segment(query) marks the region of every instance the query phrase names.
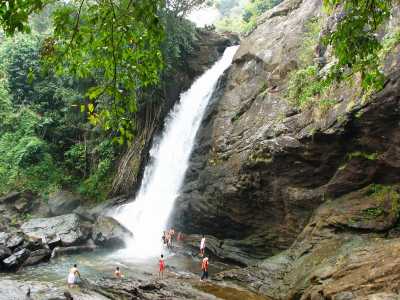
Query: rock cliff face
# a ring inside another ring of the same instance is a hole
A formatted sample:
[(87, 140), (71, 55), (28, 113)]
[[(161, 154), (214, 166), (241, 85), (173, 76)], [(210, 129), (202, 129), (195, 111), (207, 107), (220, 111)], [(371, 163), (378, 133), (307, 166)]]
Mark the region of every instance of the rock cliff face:
[[(220, 248), (232, 253), (230, 258), (248, 264), (257, 259), (264, 258), (288, 249), (295, 241), (305, 240), (308, 247), (319, 243), (306, 238), (313, 227), (313, 212), (319, 207), (317, 214), (331, 232), (323, 258), (342, 255), (339, 250), (331, 254), (329, 247), (340, 247), (332, 242), (330, 238), (343, 240), (347, 233), (353, 238), (378, 233), (380, 238), (388, 237), (381, 245), (372, 242), (367, 249), (391, 256), (384, 251), (399, 242), (391, 239), (398, 217), (398, 189), (396, 185), (400, 182), (400, 113), (399, 109), (400, 83), (399, 46), (387, 58), (385, 68), (388, 78), (384, 89), (367, 100), (361, 96), (356, 82), (354, 87), (341, 86), (334, 91), (336, 103), (326, 110), (312, 108), (299, 110), (286, 99), (289, 73), (300, 66), (310, 23), (317, 18), (324, 21), (323, 28), (336, 20), (323, 15), (321, 0), (287, 0), (264, 15), (256, 30), (243, 40), (232, 65), (221, 82), (198, 135), (198, 146), (194, 151), (184, 187), (171, 220), (176, 226), (185, 231), (212, 235), (221, 240)], [(334, 281), (349, 267), (345, 260), (335, 271)], [(314, 59), (329, 61), (329, 52), (316, 51)], [(392, 30), (397, 26), (398, 19), (396, 15), (387, 26)], [(274, 267), (284, 273), (289, 269)], [(268, 280), (263, 274), (260, 281)], [(361, 254), (354, 260), (363, 259)], [(283, 300), (288, 295), (280, 294)], [(278, 262), (286, 266), (289, 262)], [(360, 264), (360, 275), (364, 264)], [(297, 295), (290, 299), (301, 299)], [(354, 261), (350, 255), (347, 261)], [(371, 196), (374, 200), (364, 200)]]

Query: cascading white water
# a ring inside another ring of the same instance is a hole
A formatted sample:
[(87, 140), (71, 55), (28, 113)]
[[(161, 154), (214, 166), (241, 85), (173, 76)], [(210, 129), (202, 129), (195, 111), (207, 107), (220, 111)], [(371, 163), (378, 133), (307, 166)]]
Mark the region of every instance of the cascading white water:
[(176, 104), (166, 120), (165, 128), (159, 143), (155, 142), (150, 152), (151, 157), (150, 164), (146, 167), (141, 186), (135, 201), (120, 207), (114, 217), (134, 233), (134, 238), (128, 248), (128, 255), (137, 258), (146, 258), (160, 255), (162, 248), (162, 242), (161, 237), (164, 230), (183, 181), (196, 135), (206, 108), (219, 78), (230, 65), (238, 46), (226, 48), (222, 58), (193, 83), (190, 89), (181, 95), (180, 102)]

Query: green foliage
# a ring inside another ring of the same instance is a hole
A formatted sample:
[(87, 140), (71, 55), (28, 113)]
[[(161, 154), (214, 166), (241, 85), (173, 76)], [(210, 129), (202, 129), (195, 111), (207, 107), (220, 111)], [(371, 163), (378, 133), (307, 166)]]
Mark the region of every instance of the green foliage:
[[(86, 103), (82, 103), (88, 114), (90, 121), (95, 125), (100, 125), (106, 130), (112, 130), (116, 136), (115, 140), (121, 143), (126, 139), (130, 140), (133, 136), (134, 126), (134, 116), (138, 90), (158, 83), (159, 73), (163, 66), (160, 45), (164, 36), (164, 30), (158, 14), (163, 4), (161, 0), (141, 0), (133, 2), (128, 0), (95, 2), (82, 0), (74, 1), (26, 0), (22, 1), (5, 1), (0, 4), (0, 22), (6, 33), (12, 35), (16, 31), (26, 32), (30, 30), (28, 19), (32, 14), (41, 12), (47, 4), (54, 3), (53, 22), (54, 29), (52, 35), (47, 37), (40, 53), (42, 57), (46, 58), (48, 69), (55, 69), (59, 75), (72, 75), (76, 79), (96, 79), (86, 94), (90, 101), (91, 106)], [(36, 26), (43, 30), (47, 25), (36, 22)], [(187, 4), (184, 0), (177, 4)], [(38, 53), (28, 51), (34, 55)]]
[[(2, 75), (0, 83), (0, 135), (0, 179), (2, 183), (0, 187), (0, 194), (13, 190), (29, 189), (44, 194), (63, 186), (69, 188), (79, 188), (80, 182), (89, 179), (97, 169), (105, 170), (104, 165), (98, 157), (102, 157), (101, 151), (108, 154), (107, 158), (112, 166), (117, 156), (117, 147), (99, 130), (88, 125), (85, 116), (79, 112), (79, 104), (83, 98), (80, 92), (87, 89), (85, 81), (77, 82), (70, 77), (57, 77), (49, 71), (46, 75), (41, 72), (39, 54), (41, 37), (36, 34), (26, 35), (19, 34), (6, 40), (0, 45), (0, 71)], [(96, 197), (99, 190), (103, 191), (102, 198), (106, 193), (107, 185), (102, 183), (110, 180), (103, 175), (98, 177), (97, 183), (88, 187), (85, 194)], [(105, 141), (113, 147), (112, 155), (104, 145)], [(82, 155), (83, 144), (87, 152)]]
[[(158, 1), (142, 0), (134, 2), (122, 1), (92, 2), (83, 1), (54, 1), (43, 10), (33, 10), (30, 24), (34, 32), (30, 34), (15, 34), (11, 37), (3, 39), (0, 45), (0, 156), (0, 194), (13, 190), (31, 189), (44, 195), (60, 187), (79, 190), (86, 198), (99, 200), (107, 197), (115, 170), (115, 163), (123, 149), (115, 141), (122, 143), (132, 138), (139, 129), (135, 124), (136, 119), (141, 117), (141, 106), (146, 107), (144, 94), (151, 89), (153, 93), (165, 61), (166, 71), (185, 67), (182, 63), (183, 58), (191, 54), (196, 36), (196, 28), (186, 20), (175, 17), (194, 7), (200, 0), (174, 0), (167, 2), (174, 5), (174, 10)], [(29, 31), (27, 20), (21, 20), (23, 27), (14, 27), (14, 31)], [(34, 3), (26, 0), (26, 6)], [(0, 17), (5, 12), (0, 9)], [(164, 36), (164, 30), (168, 30), (168, 34)]]
[(398, 215), (400, 211), (400, 195), (395, 186), (387, 185), (375, 184), (371, 184), (368, 188), (368, 196), (376, 198), (377, 202), (382, 203), (386, 200), (389, 200), (391, 203), (391, 213)]
[(46, 142), (36, 136), (36, 131), (41, 118), (28, 108), (22, 108), (21, 110), (8, 116), (9, 120), (8, 126), (1, 126), (0, 147), (0, 180), (2, 183), (0, 186), (0, 194), (15, 189), (28, 189), (42, 193), (46, 193), (56, 189), (60, 182), (61, 175), (59, 170), (51, 156)]
[[(92, 150), (91, 156), (96, 158), (91, 174), (79, 185), (79, 192), (84, 195), (90, 198), (94, 199), (103, 200), (107, 197), (110, 186), (112, 182), (112, 178), (111, 174), (113, 165), (114, 158), (116, 154), (116, 150), (111, 140), (105, 140), (102, 142)], [(79, 156), (82, 157), (82, 154)]]
[[(222, 32), (227, 31), (235, 32), (243, 34), (247, 34), (251, 32), (257, 25), (257, 20), (263, 13), (277, 5), (283, 1), (281, 0), (255, 0), (247, 1), (247, 4), (243, 6), (242, 1), (226, 0), (217, 1), (216, 6), (220, 11), (223, 16), (215, 25), (216, 25), (217, 30)], [(239, 16), (237, 13), (237, 11), (244, 11)], [(240, 8), (236, 10), (235, 8)]]
[(73, 145), (70, 149), (65, 152), (65, 163), (68, 168), (72, 171), (77, 173), (79, 177), (80, 176), (85, 176), (86, 172), (88, 168), (87, 163), (87, 146), (83, 143), (78, 143)]
[(378, 159), (378, 153), (367, 153), (359, 151), (355, 151), (357, 152), (353, 152), (349, 154), (348, 155), (348, 159), (350, 160), (354, 158), (362, 158), (373, 161)]
[(138, 1), (121, 1), (116, 4), (112, 1), (90, 2), (83, 0), (77, 3), (69, 2), (59, 6), (54, 13), (54, 33), (52, 38), (47, 39), (42, 52), (47, 59), (48, 67), (55, 68), (58, 75), (72, 74), (76, 79), (99, 78), (86, 94), (91, 102), (83, 106), (88, 113), (90, 122), (94, 125), (100, 125), (106, 130), (115, 130), (120, 135), (114, 139), (121, 143), (126, 139), (131, 140), (134, 127), (134, 114), (137, 109), (136, 103), (138, 90), (156, 84), (163, 64), (160, 49), (160, 45), (164, 37), (162, 24), (157, 14), (160, 8), (159, 1), (142, 0)]
[(33, 13), (41, 11), (46, 4), (50, 2), (46, 0), (24, 0), (20, 1), (10, 0), (4, 0), (0, 2), (0, 23), (4, 30), (6, 34), (11, 35), (15, 33), (15, 31), (25, 32), (29, 32), (30, 28), (28, 22), (29, 16)]
[(266, 11), (272, 8), (281, 2), (283, 1), (279, 0), (252, 0), (254, 1), (250, 1), (248, 5), (246, 5), (245, 10), (243, 14), (243, 19), (245, 22), (249, 22), (252, 18), (257, 17), (264, 13)]
[(235, 16), (227, 16), (217, 21), (215, 24), (216, 27), (219, 32), (235, 32), (239, 33), (245, 31), (244, 29), (247, 24), (247, 23), (242, 20), (242, 19)]
[(166, 67), (165, 73), (166, 72), (172, 71), (173, 68), (183, 67), (184, 58), (189, 56), (194, 50), (193, 45), (197, 38), (196, 35), (196, 28), (194, 24), (187, 20), (182, 18), (176, 18), (172, 15), (166, 12), (162, 19), (164, 23), (166, 30), (166, 37), (162, 45), (162, 51)]
[(309, 66), (309, 67), (292, 72), (289, 76), (287, 95), (288, 99), (297, 107), (304, 108), (310, 105), (314, 99), (314, 97), (320, 95), (328, 88), (330, 84), (328, 80), (320, 78), (318, 75), (317, 68), (316, 66)]
[(320, 32), (321, 32), (322, 24), (324, 20), (321, 18), (313, 18), (308, 20), (305, 25), (306, 29), (302, 43), (301, 50), (299, 56), (301, 67), (306, 67), (314, 64), (315, 52), (316, 46), (318, 45)]
[(9, 38), (2, 42), (0, 46), (0, 57), (1, 67), (8, 78), (12, 78), (13, 79), (8, 81), (9, 89), (13, 97), (13, 101), (18, 104), (24, 104), (32, 98), (33, 98), (35, 92), (33, 87), (34, 81), (34, 77), (33, 72), (37, 72), (39, 68), (38, 57), (39, 41), (36, 36), (31, 36), (18, 34), (13, 38)]
[(332, 70), (336, 79), (341, 80), (350, 74), (361, 73), (361, 85), (364, 90), (378, 90), (383, 87), (384, 77), (379, 64), (379, 56), (382, 46), (378, 39), (376, 32), (380, 27), (390, 16), (392, 5), (392, 0), (324, 0), (325, 6), (333, 8), (339, 5), (343, 6), (343, 12), (335, 30), (325, 37), (326, 44), (332, 45), (333, 53), (337, 59), (337, 62)]
[(393, 31), (394, 32), (389, 32), (384, 38), (382, 41), (382, 49), (379, 54), (380, 61), (383, 62), (383, 61), (386, 57), (394, 48), (400, 44), (400, 29), (398, 28)]
[[(382, 42), (378, 39), (377, 32), (390, 15), (392, 4), (391, 0), (382, 1), (378, 0), (324, 0), (325, 6), (329, 8), (334, 8), (340, 5), (343, 10), (339, 17), (339, 21), (334, 31), (323, 37), (323, 42), (332, 46), (333, 51), (336, 61), (322, 78), (318, 73), (318, 69), (313, 66), (312, 56), (318, 31), (318, 22), (311, 22), (304, 41), (305, 50), (300, 55), (300, 60), (303, 66), (312, 65), (291, 73), (289, 84), (289, 98), (296, 104), (303, 107), (305, 103), (310, 103), (330, 86), (352, 78), (357, 74), (361, 74), (361, 87), (364, 93), (363, 99), (367, 98), (374, 92), (382, 88), (385, 80), (382, 68), (383, 61), (386, 56), (400, 41), (400, 36), (397, 31), (386, 36)], [(321, 99), (320, 104), (322, 110), (326, 110), (326, 103)]]
[(363, 211), (364, 215), (368, 218), (373, 219), (378, 217), (384, 214), (384, 209), (381, 207), (370, 207), (372, 208), (368, 208), (364, 210)]
[(204, 0), (165, 0), (164, 2), (163, 0), (165, 10), (167, 10), (170, 15), (176, 18), (183, 18), (187, 16), (191, 11), (197, 7), (201, 6), (204, 2), (207, 2)]
[(249, 2), (249, 4), (245, 6), (244, 12), (242, 16), (243, 20), (247, 23), (245, 27), (244, 25), (243, 31), (244, 33), (248, 33), (252, 31), (256, 26), (257, 22), (257, 18), (263, 14), (263, 13), (277, 5), (283, 1), (281, 0), (253, 0)]

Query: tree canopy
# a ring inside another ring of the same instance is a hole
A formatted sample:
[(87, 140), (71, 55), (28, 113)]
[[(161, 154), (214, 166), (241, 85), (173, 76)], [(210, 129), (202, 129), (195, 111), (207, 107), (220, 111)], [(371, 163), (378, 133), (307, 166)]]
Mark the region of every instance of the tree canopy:
[(325, 6), (332, 12), (340, 12), (337, 16), (338, 20), (337, 27), (327, 34), (325, 38), (325, 43), (332, 46), (334, 55), (338, 60), (333, 69), (331, 75), (336, 79), (340, 79), (347, 75), (360, 72), (362, 77), (362, 84), (364, 89), (372, 88), (377, 89), (382, 88), (384, 79), (382, 72), (379, 67), (379, 60), (378, 56), (379, 52), (382, 48), (378, 33), (379, 28), (387, 21), (391, 14), (393, 0), (324, 0)]
[(162, 1), (144, 0), (134, 1), (128, 0), (90, 1), (86, 0), (74, 1), (26, 0), (22, 1), (3, 1), (0, 7), (1, 23), (7, 35), (11, 35), (18, 31), (26, 32), (30, 31), (29, 22), (29, 16), (42, 10), (45, 5), (51, 4), (55, 6), (53, 13), (53, 32), (45, 39), (40, 53), (45, 62), (48, 69), (55, 70), (58, 75), (68, 74), (79, 80), (93, 78), (92, 86), (87, 90), (85, 103), (80, 107), (88, 113), (89, 118), (93, 124), (100, 125), (106, 130), (113, 129), (116, 134), (115, 139), (122, 143), (126, 139), (131, 139), (134, 127), (134, 120), (132, 115), (136, 110), (136, 97), (137, 91), (148, 86), (156, 84), (163, 66), (163, 61), (160, 49), (164, 36), (164, 31), (158, 13), (162, 8)]

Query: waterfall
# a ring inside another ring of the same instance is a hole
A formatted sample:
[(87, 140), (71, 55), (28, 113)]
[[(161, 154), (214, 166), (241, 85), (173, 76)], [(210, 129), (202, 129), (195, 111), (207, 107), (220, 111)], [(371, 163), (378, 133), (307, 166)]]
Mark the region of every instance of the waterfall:
[(174, 202), (178, 195), (188, 166), (190, 156), (198, 129), (209, 101), (216, 86), (218, 80), (223, 73), (230, 65), (238, 46), (234, 46), (226, 49), (221, 59), (195, 81), (188, 91), (181, 94), (180, 102), (176, 104), (165, 121), (165, 128), (160, 139), (155, 140), (150, 151), (150, 163), (146, 166), (140, 189), (135, 200), (120, 207), (113, 217), (133, 232), (134, 237), (126, 249), (130, 256), (137, 258), (145, 258), (160, 255), (163, 247), (161, 237), (173, 208)]

